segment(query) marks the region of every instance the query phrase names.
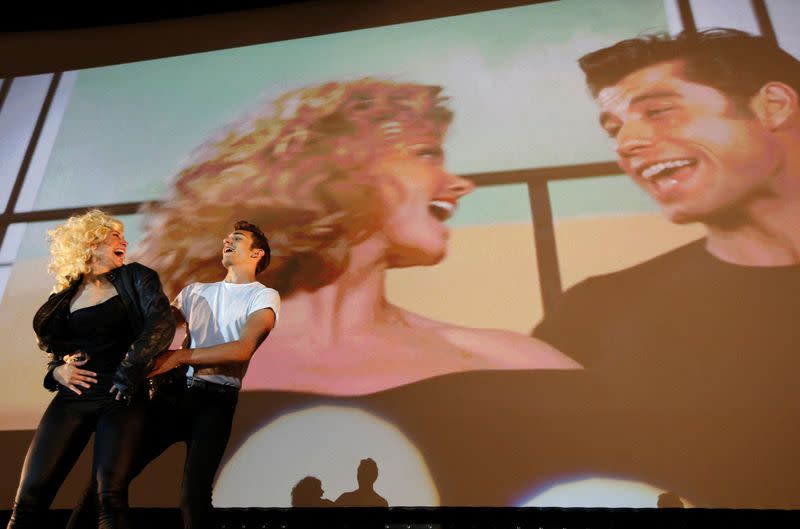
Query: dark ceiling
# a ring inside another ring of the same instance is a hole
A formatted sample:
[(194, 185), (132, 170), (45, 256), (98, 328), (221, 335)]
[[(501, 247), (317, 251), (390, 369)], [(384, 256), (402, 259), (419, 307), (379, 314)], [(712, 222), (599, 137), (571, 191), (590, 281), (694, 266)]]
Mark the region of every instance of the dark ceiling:
[(89, 2), (58, 2), (50, 4), (23, 0), (10, 0), (4, 4), (4, 11), (0, 16), (0, 32), (21, 32), (63, 30), (122, 24), (141, 23), (254, 9), (289, 4), (305, 3), (310, 0), (210, 0), (204, 1), (178, 0), (118, 2), (93, 3)]

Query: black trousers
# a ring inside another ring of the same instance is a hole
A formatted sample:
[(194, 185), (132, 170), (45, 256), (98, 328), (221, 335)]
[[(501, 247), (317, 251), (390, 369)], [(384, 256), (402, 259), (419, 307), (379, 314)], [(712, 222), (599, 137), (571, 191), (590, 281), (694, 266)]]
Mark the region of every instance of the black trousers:
[(140, 444), (145, 415), (144, 402), (129, 404), (116, 400), (107, 391), (111, 384), (99, 384), (93, 391), (78, 395), (65, 388), (61, 388), (45, 411), (26, 455), (8, 529), (40, 528), (44, 522), (44, 517), (60, 487), (89, 441), (91, 434), (95, 433), (93, 460), (93, 486), (89, 493), (98, 509), (99, 527), (105, 529), (128, 529), (130, 525), (128, 509), (128, 485), (132, 476), (134, 450)]
[[(136, 476), (154, 459), (160, 455), (170, 446), (178, 442), (185, 442), (187, 446), (181, 489), (180, 505), (185, 529), (202, 529), (216, 527), (212, 507), (213, 482), (227, 445), (238, 399), (238, 391), (218, 392), (207, 389), (182, 387), (168, 398), (155, 398), (149, 405), (142, 443), (134, 459), (132, 475)], [(86, 490), (79, 504), (73, 512), (66, 529), (76, 529), (93, 526), (94, 496), (90, 491), (96, 486), (93, 482)]]

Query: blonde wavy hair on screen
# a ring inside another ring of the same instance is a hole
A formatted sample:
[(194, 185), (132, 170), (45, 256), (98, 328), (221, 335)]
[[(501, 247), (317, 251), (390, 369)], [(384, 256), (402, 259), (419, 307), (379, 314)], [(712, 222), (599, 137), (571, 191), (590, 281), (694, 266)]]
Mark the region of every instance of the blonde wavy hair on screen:
[(100, 210), (95, 209), (82, 214), (68, 218), (64, 223), (47, 232), (51, 257), (47, 270), (55, 276), (55, 284), (52, 292), (59, 292), (68, 286), (73, 280), (90, 271), (90, 263), (93, 255), (92, 245), (101, 243), (114, 230), (123, 231), (123, 225), (121, 221)]
[(272, 250), (272, 264), (257, 277), (287, 296), (297, 289), (313, 290), (330, 282), (346, 268), (350, 248), (381, 228), (382, 212), (379, 176), (370, 171), (371, 164), (377, 159), (423, 141), (441, 142), (453, 117), (440, 87), (365, 78), (347, 82), (334, 82), (293, 90), (257, 107), (200, 147), (178, 174), (164, 203), (143, 208), (146, 214), (144, 239), (138, 246), (137, 259), (159, 271), (167, 294), (173, 296), (188, 283), (218, 281), (224, 272), (220, 264), (221, 240), (241, 218), (257, 225), (267, 234)]

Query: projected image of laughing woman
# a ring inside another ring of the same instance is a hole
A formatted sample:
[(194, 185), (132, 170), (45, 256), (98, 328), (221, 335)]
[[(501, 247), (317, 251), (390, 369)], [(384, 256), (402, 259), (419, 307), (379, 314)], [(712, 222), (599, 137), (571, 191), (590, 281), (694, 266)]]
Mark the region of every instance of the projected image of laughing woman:
[[(243, 217), (264, 226), (273, 249), (273, 264), (257, 279), (283, 293), (283, 318), (281, 329), (254, 355), (244, 388), (287, 390), (336, 395), (356, 395), (379, 391), (442, 374), (485, 369), (575, 369), (581, 366), (543, 342), (511, 331), (468, 328), (432, 320), (388, 302), (385, 292), (386, 271), (394, 268), (436, 265), (446, 256), (449, 232), (444, 223), (475, 184), (444, 170), (443, 140), (453, 116), (439, 87), (365, 79), (343, 83), (334, 82), (291, 91), (256, 109), (201, 147), (177, 176), (167, 201), (150, 209), (138, 258), (159, 270), (169, 296), (191, 281), (217, 281), (221, 272), (216, 250), (219, 242), (208, 234)], [(501, 300), (477, 300), (489, 310)]]

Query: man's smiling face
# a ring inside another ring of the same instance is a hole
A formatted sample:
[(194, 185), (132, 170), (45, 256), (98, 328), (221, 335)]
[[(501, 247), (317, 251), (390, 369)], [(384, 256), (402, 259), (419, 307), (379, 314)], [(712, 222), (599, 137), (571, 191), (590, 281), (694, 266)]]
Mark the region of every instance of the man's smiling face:
[(253, 251), (252, 244), (253, 241), (249, 232), (242, 230), (235, 230), (223, 239), (222, 256), (222, 263), (226, 268), (230, 266), (247, 262), (253, 258), (251, 255)]
[(655, 64), (633, 72), (598, 93), (597, 100), (600, 107), (600, 124), (616, 142), (616, 151), (619, 165), (639, 185), (658, 202), (669, 219), (678, 223), (701, 221), (734, 208), (765, 188), (780, 165), (781, 152), (768, 129), (747, 109), (741, 108), (727, 95), (714, 88), (687, 80), (683, 74), (684, 64), (682, 60), (672, 60)]

